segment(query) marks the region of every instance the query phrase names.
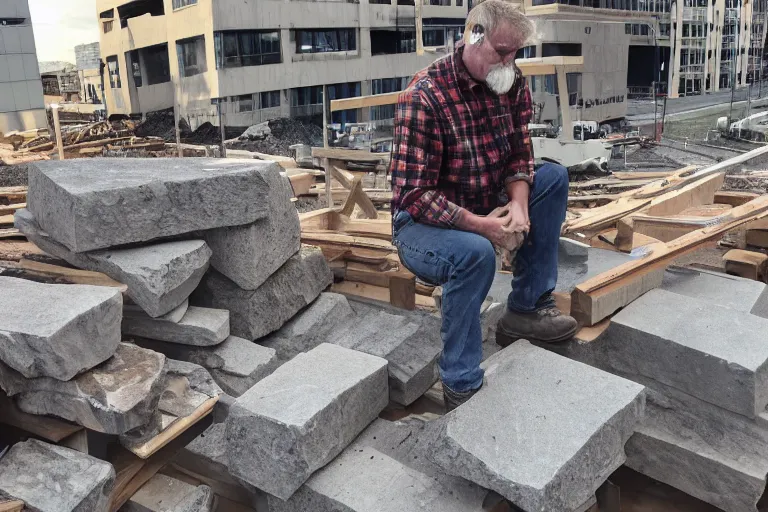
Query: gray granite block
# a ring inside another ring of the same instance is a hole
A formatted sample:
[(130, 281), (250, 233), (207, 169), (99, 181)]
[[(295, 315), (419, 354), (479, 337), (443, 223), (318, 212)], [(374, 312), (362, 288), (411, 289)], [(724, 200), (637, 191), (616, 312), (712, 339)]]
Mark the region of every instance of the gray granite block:
[(175, 456), (173, 463), (194, 473), (218, 481), (238, 486), (238, 482), (229, 474), (226, 435), (226, 425), (222, 423), (214, 423), (199, 436), (192, 441)]
[(264, 177), (269, 187), (270, 193), (263, 199), (268, 211), (267, 216), (248, 225), (217, 228), (204, 233), (204, 238), (213, 251), (211, 265), (219, 272), (230, 279), (242, 289), (255, 290), (260, 286), (292, 256), (300, 250), (300, 228), (298, 212), (291, 200), (293, 193), (288, 178), (277, 173), (264, 173)]
[(260, 338), (280, 328), (297, 313), (312, 302), (322, 291), (332, 283), (332, 276), (325, 258), (319, 248), (304, 245), (300, 252), (292, 257), (263, 283), (257, 290), (244, 290), (226, 277), (215, 271), (209, 271), (192, 297), (192, 304), (229, 310), (231, 314), (231, 333), (239, 337), (251, 340)]
[(129, 336), (136, 336), (192, 346), (211, 346), (220, 344), (229, 336), (230, 320), (229, 311), (222, 309), (215, 309), (190, 306), (178, 323), (158, 318), (152, 318), (145, 315), (128, 315), (123, 318), (122, 325), (123, 334)]
[(572, 258), (576, 259), (580, 258), (587, 259), (591, 248), (589, 244), (566, 238), (560, 237), (559, 242), (558, 249), (560, 261), (567, 258)]
[(28, 207), (42, 228), (58, 241), (74, 252), (82, 252), (141, 242), (213, 228), (251, 223), (267, 215), (265, 198), (270, 192), (264, 173), (279, 173), (279, 167), (274, 162), (200, 158), (190, 159), (111, 159), (93, 158), (62, 161), (37, 162), (29, 166)]
[(286, 500), (317, 470), (332, 460), (370, 423), (375, 419), (388, 402), (386, 361), (380, 358), (331, 344), (322, 344), (311, 351), (297, 356), (257, 384), (236, 401), (226, 422), (227, 445), (230, 471), (235, 477), (259, 489)]
[[(179, 323), (186, 313), (189, 307), (189, 302), (186, 298), (180, 305), (167, 313), (157, 318), (157, 319), (175, 323)], [(134, 317), (147, 318), (148, 316), (146, 312), (139, 306), (132, 304), (124, 304), (123, 309), (123, 317)]]
[(27, 209), (16, 211), (15, 225), (31, 241), (46, 252), (82, 269), (101, 272), (128, 286), (127, 295), (148, 314), (153, 317), (162, 316), (182, 304), (197, 286), (208, 267), (211, 251), (203, 240), (171, 241), (133, 248), (102, 250), (85, 253), (75, 253), (55, 240), (38, 226), (33, 216)]
[(4, 493), (25, 502), (25, 509), (37, 512), (91, 512), (108, 510), (111, 492), (115, 481), (115, 472), (111, 464), (71, 449), (46, 443), (33, 439), (13, 445), (0, 461), (0, 493)]
[(447, 472), (467, 479), (497, 492), (525, 510), (575, 510), (589, 500), (597, 489), (625, 460), (624, 446), (642, 417), (645, 399), (643, 386), (541, 349), (521, 340), (486, 360), (486, 382), (482, 390), (460, 407), (435, 422), (430, 458)]
[(320, 294), (318, 298), (284, 325), (277, 331), (259, 340), (259, 344), (275, 350), (278, 359), (281, 364), (291, 359), (300, 353), (308, 351), (324, 342), (332, 342), (332, 333), (340, 326), (351, 319), (356, 318), (356, 314), (352, 309), (347, 298), (341, 294), (325, 292)]
[(74, 422), (92, 430), (112, 434), (122, 434), (149, 422), (157, 408), (165, 372), (165, 356), (130, 344), (120, 343), (114, 356), (104, 363), (66, 382), (47, 377), (28, 379), (4, 364), (0, 363), (0, 387), (16, 400), (18, 406), (22, 411), (32, 414), (57, 416)]
[(156, 474), (133, 495), (125, 505), (121, 508), (121, 512), (210, 512), (213, 506), (214, 494), (211, 488), (206, 485), (195, 486), (162, 474)]
[(329, 336), (328, 342), (384, 358), (388, 361), (390, 400), (403, 405), (409, 405), (423, 395), (439, 378), (438, 360), (442, 351), (441, 328), (441, 320), (433, 315), (417, 311), (406, 311), (383, 304), (358, 300), (349, 300), (357, 315), (332, 331)]
[(318, 471), (286, 502), (270, 496), (269, 503), (271, 512), (338, 512), (414, 512), (428, 510), (447, 512), (457, 512), (482, 511), (482, 500), (468, 503), (452, 488), (389, 457), (373, 448), (363, 447), (346, 450), (331, 463)]
[[(587, 260), (581, 256), (565, 255), (561, 251), (558, 266), (558, 279), (555, 292), (571, 293), (578, 284), (636, 258), (628, 254), (609, 250), (589, 247)], [(662, 285), (663, 269), (649, 273), (649, 279), (653, 279), (652, 283), (656, 286)]]
[(665, 272), (661, 289), (685, 296), (707, 301), (717, 305), (734, 309), (739, 311), (750, 312), (758, 303), (768, 287), (763, 283), (753, 280), (727, 274), (690, 268), (671, 267)]
[(619, 373), (633, 380), (640, 375), (685, 392), (712, 404), (748, 417), (754, 417), (764, 411), (768, 402), (768, 348), (765, 335), (768, 330), (768, 320), (740, 311), (715, 305), (708, 301), (691, 297), (682, 300), (679, 294), (657, 289), (649, 292), (626, 307), (613, 317), (607, 330), (593, 343), (572, 345), (569, 356), (614, 373)]
[(235, 336), (229, 336), (225, 341), (218, 345), (210, 347), (196, 347), (142, 338), (135, 338), (134, 342), (138, 345), (164, 354), (170, 358), (194, 363), (208, 370), (215, 381), (227, 394), (238, 397), (244, 393), (257, 382), (274, 371), (280, 364), (275, 354), (275, 350)]
[(48, 377), (61, 380), (69, 380), (79, 373), (103, 362), (114, 354), (120, 340), (120, 322), (122, 315), (122, 296), (118, 289), (100, 286), (43, 284), (27, 280), (0, 276), (0, 360), (27, 378)]
[(751, 311), (752, 314), (758, 316), (765, 318), (768, 318), (768, 287), (763, 291), (753, 307)]

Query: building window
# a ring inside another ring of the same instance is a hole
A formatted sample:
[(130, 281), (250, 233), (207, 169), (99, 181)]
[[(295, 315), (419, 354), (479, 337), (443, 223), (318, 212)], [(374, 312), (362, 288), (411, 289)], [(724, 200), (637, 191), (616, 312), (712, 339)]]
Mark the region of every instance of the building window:
[(268, 91), (260, 93), (260, 109), (275, 108), (280, 107), (280, 90), (274, 91)]
[(519, 49), (515, 57), (517, 59), (531, 58), (535, 58), (537, 53), (537, 48), (534, 44), (530, 46), (527, 46)]
[(114, 21), (105, 21), (107, 22), (103, 22), (103, 31), (104, 33), (108, 33), (112, 31), (114, 25)]
[(542, 43), (542, 57), (561, 56), (582, 56), (582, 45), (579, 43)]
[(188, 77), (203, 73), (207, 70), (204, 35), (191, 38), (176, 41), (177, 54), (179, 63), (180, 73), (182, 77)]
[(243, 95), (231, 98), (231, 102), (237, 102), (237, 113), (253, 112), (255, 110), (254, 97), (252, 93), (248, 95)]
[(575, 106), (578, 104), (578, 100), (581, 96), (582, 73), (566, 73), (566, 77), (567, 87), (569, 99), (569, 106)]
[(445, 28), (428, 28), (423, 30), (423, 42), (424, 46), (435, 47), (445, 46)]
[[(371, 94), (383, 94), (400, 91), (406, 88), (410, 80), (410, 77), (394, 77), (396, 78), (377, 79), (371, 80)], [(370, 112), (371, 120), (376, 120), (393, 119), (394, 115), (395, 105), (383, 105), (370, 107)]]
[(371, 46), (372, 55), (411, 53), (415, 52), (416, 48), (415, 30), (375, 30), (370, 30)]
[(548, 75), (544, 75), (544, 92), (550, 94), (557, 95), (558, 93), (557, 74), (550, 74)]
[(143, 83), (139, 58), (139, 50), (134, 50), (126, 53), (126, 62), (129, 69), (134, 82), (134, 86), (138, 88), (142, 87)]
[(141, 50), (144, 61), (147, 81), (147, 85), (152, 85), (169, 82), (171, 80), (170, 75), (170, 70), (167, 44), (152, 46)]
[(334, 30), (300, 30), (296, 31), (296, 53), (318, 53), (348, 51), (353, 51), (357, 49), (356, 42), (356, 29), (336, 29)]
[(279, 31), (229, 31), (215, 33), (216, 69), (226, 68), (281, 63), (281, 48)]
[(119, 68), (119, 64), (117, 56), (111, 56), (106, 58), (107, 67), (109, 75), (110, 87), (113, 89), (117, 89), (121, 88), (121, 84)]
[(456, 0), (456, 6), (461, 6), (459, 7), (463, 6), (463, 0)]
[(179, 9), (186, 6), (198, 4), (198, 0), (173, 0), (172, 5), (173, 10)]
[(114, 18), (114, 8), (101, 12), (98, 16), (102, 19), (110, 19)]
[(0, 18), (0, 25), (5, 26), (18, 25), (22, 25), (27, 20), (24, 18)]

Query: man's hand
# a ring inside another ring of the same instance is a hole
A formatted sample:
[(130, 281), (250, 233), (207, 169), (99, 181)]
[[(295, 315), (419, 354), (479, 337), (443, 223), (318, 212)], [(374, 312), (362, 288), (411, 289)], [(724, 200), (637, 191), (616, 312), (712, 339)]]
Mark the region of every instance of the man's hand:
[[(509, 250), (515, 250), (522, 244), (524, 237), (523, 233), (529, 228), (521, 229), (511, 226), (513, 219), (508, 206), (497, 209), (487, 216), (480, 216), (464, 210), (456, 223), (456, 227), (463, 230), (476, 233), (490, 240), (495, 246), (507, 248)], [(527, 226), (527, 219), (525, 223)]]

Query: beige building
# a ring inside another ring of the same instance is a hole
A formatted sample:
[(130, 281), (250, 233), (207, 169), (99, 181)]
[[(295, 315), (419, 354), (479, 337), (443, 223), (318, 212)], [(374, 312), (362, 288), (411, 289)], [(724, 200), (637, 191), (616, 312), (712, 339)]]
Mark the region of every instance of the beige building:
[(44, 105), (42, 85), (38, 65), (33, 32), (27, 0), (1, 0), (0, 5), (0, 134), (16, 130), (25, 130), (46, 127), (47, 121)]
[[(217, 104), (221, 102), (226, 126), (246, 126), (277, 117), (322, 114), (322, 86), (327, 86), (329, 100), (399, 90), (410, 76), (433, 61), (441, 52), (416, 56), (414, 5), (400, 5), (404, 0), (313, 1), (291, 0), (96, 0), (100, 29), (100, 53), (105, 65), (105, 95), (108, 114), (140, 114), (172, 107), (176, 98), (182, 114), (193, 128), (206, 121), (217, 123)], [(424, 39), (426, 45), (449, 49), (461, 34), (467, 11), (465, 0), (431, 0), (423, 9)], [(335, 112), (333, 121), (358, 122), (366, 112)], [(372, 113), (374, 118), (392, 116), (383, 108)]]

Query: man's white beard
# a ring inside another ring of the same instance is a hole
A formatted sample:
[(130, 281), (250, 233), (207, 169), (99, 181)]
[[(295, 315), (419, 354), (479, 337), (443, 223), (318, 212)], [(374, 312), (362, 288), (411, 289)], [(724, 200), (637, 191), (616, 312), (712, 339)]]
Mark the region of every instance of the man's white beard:
[(514, 85), (516, 78), (516, 74), (514, 64), (510, 64), (504, 65), (498, 64), (492, 68), (487, 75), (485, 81), (492, 91), (499, 95), (502, 95), (508, 93)]

